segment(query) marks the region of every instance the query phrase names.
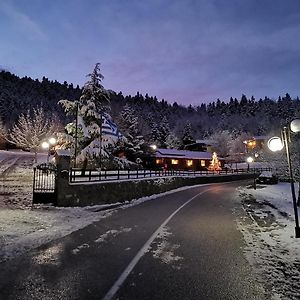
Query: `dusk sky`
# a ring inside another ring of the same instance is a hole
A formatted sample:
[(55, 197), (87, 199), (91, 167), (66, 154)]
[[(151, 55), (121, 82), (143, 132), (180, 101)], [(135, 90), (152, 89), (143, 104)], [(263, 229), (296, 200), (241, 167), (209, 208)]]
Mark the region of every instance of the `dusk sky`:
[(103, 84), (105, 88), (133, 95), (137, 92), (163, 98), (171, 103), (175, 101), (187, 105), (213, 101), (219, 98), (227, 102), (231, 96), (240, 99), (242, 94), (258, 98), (268, 96), (275, 99), (288, 92), (293, 97), (300, 96), (300, 0), (122, 0), (63, 0), (14, 0), (0, 0), (0, 67), (21, 76), (28, 76), (41, 79), (44, 75), (51, 80), (65, 81), (82, 86), (87, 79), (86, 74), (90, 73), (96, 62), (100, 62), (104, 79)]

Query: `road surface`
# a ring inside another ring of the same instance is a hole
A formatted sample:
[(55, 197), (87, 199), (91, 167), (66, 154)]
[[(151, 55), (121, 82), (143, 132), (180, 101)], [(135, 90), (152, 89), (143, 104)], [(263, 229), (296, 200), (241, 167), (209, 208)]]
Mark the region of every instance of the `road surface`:
[(0, 264), (0, 299), (129, 299), (244, 299), (268, 299), (261, 284), (257, 280), (243, 254), (243, 239), (237, 228), (233, 209), (240, 205), (234, 196), (236, 187), (246, 182), (214, 184), (195, 187), (174, 193), (124, 209), (120, 208), (114, 211), (111, 216), (61, 239), (54, 241), (20, 257)]

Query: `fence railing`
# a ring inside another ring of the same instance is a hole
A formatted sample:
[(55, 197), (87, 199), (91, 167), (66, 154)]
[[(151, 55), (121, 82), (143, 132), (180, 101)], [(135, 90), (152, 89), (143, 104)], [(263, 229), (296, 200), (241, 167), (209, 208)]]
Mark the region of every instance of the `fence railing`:
[(103, 171), (88, 169), (84, 171), (82, 169), (72, 168), (70, 170), (69, 179), (71, 183), (78, 182), (92, 182), (122, 180), (133, 180), (146, 178), (163, 177), (170, 177), (174, 176), (179, 177), (186, 177), (209, 176), (228, 175), (235, 174), (256, 173), (260, 173), (263, 171), (271, 171), (271, 168), (261, 168), (239, 169), (229, 169), (218, 171), (211, 171), (207, 170), (199, 171), (168, 170), (145, 170), (147, 169), (139, 170), (101, 170)]

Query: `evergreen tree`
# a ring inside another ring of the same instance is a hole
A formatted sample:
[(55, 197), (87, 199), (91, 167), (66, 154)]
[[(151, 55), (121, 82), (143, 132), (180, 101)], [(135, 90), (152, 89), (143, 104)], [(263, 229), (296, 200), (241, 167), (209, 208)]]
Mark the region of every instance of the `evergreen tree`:
[(181, 145), (181, 141), (180, 140), (174, 133), (170, 133), (166, 140), (167, 148), (172, 149), (179, 149)]
[(119, 122), (120, 129), (122, 133), (125, 137), (126, 139), (124, 142), (124, 149), (126, 154), (129, 155), (129, 158), (135, 158), (137, 155), (142, 153), (142, 146), (144, 142), (143, 136), (139, 134), (138, 129), (138, 117), (136, 116), (134, 111), (129, 104), (126, 104), (123, 110), (120, 115)]
[[(100, 166), (102, 168), (102, 157), (110, 157), (112, 148), (109, 145), (116, 143), (119, 137), (118, 132), (114, 135), (110, 134), (104, 134), (104, 126), (113, 124), (111, 117), (107, 112), (110, 110), (110, 105), (109, 95), (102, 85), (103, 76), (100, 72), (100, 64), (97, 63), (92, 73), (87, 75), (90, 79), (85, 84), (79, 101), (74, 102), (67, 100), (58, 101), (64, 108), (68, 115), (78, 116), (77, 121), (77, 134), (79, 157), (83, 162), (83, 166), (85, 167), (88, 159), (99, 160)], [(75, 120), (66, 126), (67, 133), (75, 139), (76, 129), (76, 120)]]
[(149, 126), (151, 130), (150, 135), (150, 140), (149, 142), (158, 146), (159, 148), (160, 144), (160, 133), (159, 126), (154, 120), (153, 116), (149, 116)]
[(192, 131), (191, 123), (188, 121), (185, 126), (184, 129), (183, 134), (181, 140), (183, 145), (187, 145), (190, 144), (195, 143), (195, 140), (193, 136)]
[(168, 144), (167, 143), (168, 138), (170, 134), (170, 129), (168, 119), (164, 116), (159, 126), (158, 139), (159, 137), (158, 144), (159, 142), (158, 146), (162, 148), (167, 148)]

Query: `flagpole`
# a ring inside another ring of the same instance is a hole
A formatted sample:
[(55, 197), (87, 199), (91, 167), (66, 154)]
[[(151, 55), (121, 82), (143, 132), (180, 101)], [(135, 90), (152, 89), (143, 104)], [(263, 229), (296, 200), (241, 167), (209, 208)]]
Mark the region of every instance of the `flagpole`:
[(79, 107), (79, 103), (77, 100), (76, 107), (76, 113), (75, 128), (75, 145), (74, 154), (75, 158), (74, 161), (74, 168), (76, 168), (76, 164), (77, 150), (78, 133), (78, 113)]
[(100, 112), (101, 121), (100, 122), (100, 153), (99, 160), (100, 172), (102, 168), (102, 159), (101, 161), (102, 155), (102, 123), (103, 119), (102, 117), (102, 113)]

